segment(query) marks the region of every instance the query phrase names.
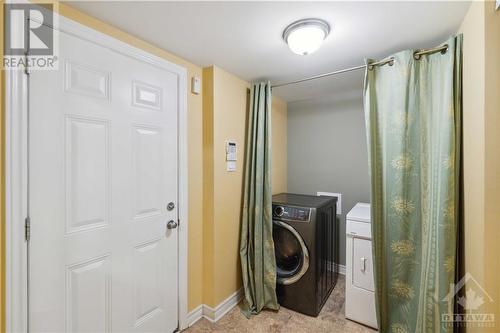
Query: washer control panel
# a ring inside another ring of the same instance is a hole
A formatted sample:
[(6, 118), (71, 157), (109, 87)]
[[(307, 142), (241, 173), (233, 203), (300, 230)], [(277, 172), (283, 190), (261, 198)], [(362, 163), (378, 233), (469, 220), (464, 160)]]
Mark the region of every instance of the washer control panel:
[(311, 214), (311, 208), (307, 208), (291, 206), (273, 205), (273, 217), (275, 217), (285, 221), (305, 222), (309, 222)]

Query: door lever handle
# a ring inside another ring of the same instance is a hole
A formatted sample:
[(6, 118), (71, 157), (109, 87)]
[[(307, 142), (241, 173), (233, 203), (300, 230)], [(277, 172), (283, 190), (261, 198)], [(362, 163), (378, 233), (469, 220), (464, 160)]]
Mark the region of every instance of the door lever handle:
[(173, 220), (169, 220), (171, 221), (168, 221), (167, 225), (167, 229), (173, 229), (177, 228), (178, 224), (178, 223)]

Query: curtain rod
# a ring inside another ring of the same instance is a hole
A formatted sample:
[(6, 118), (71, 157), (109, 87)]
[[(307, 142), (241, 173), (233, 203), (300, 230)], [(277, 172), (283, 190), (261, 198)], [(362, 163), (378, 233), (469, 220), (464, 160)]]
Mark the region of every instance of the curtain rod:
[(334, 75), (344, 73), (361, 69), (366, 68), (366, 65), (362, 65), (354, 67), (340, 70), (309, 77), (302, 79), (294, 81), (279, 84), (273, 85), (270, 87), (273, 88), (281, 87), (285, 86), (299, 83), (317, 79)]
[[(279, 84), (273, 85), (272, 84), (271, 88), (275, 88), (304, 82), (322, 78), (335, 75), (349, 72), (361, 69), (366, 69), (367, 65), (360, 65), (357, 66), (340, 70), (317, 75), (306, 78)], [(443, 54), (447, 51), (448, 47), (448, 43), (439, 47), (428, 49), (416, 50), (413, 54), (414, 60), (419, 60), (422, 55), (431, 54), (439, 52)], [(395, 60), (393, 56), (379, 61), (368, 63), (368, 69), (371, 70), (376, 66), (382, 66), (386, 64), (393, 65)]]

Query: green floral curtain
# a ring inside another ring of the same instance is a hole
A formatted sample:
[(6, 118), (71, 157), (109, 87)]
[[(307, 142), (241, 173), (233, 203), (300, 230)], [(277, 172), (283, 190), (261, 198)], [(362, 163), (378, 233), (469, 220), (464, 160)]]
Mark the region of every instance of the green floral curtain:
[(364, 100), (371, 173), (372, 222), (377, 312), (380, 331), (398, 333), (431, 332), (450, 332), (454, 329), (443, 319), (443, 315), (451, 313), (453, 309), (445, 298), (455, 277), (455, 270), (458, 220), (461, 123), (461, 79), (462, 35), (447, 41), (448, 47), (447, 52), (422, 55), (418, 60), (413, 49), (394, 54), (394, 66), (384, 65), (366, 71)]
[(245, 294), (243, 312), (248, 318), (252, 314), (257, 314), (264, 308), (277, 310), (279, 307), (275, 293), (276, 279), (276, 270), (272, 226), (271, 156), (271, 86), (268, 82), (253, 85), (251, 92), (251, 97), (247, 131), (246, 156), (244, 186), (244, 195), (240, 241), (240, 254), (243, 282)]

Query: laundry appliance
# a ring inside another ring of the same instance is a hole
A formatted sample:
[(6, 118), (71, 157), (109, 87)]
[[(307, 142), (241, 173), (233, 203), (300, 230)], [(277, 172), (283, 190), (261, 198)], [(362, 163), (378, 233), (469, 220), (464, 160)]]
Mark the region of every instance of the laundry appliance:
[(312, 316), (317, 316), (333, 289), (337, 281), (337, 274), (333, 267), (338, 258), (338, 226), (336, 216), (336, 197), (302, 195), (285, 193), (273, 196), (273, 233), (277, 270), (277, 284), (276, 289), (278, 301), (282, 306), (301, 313)]
[(377, 323), (375, 303), (374, 270), (372, 250), (371, 215), (371, 208), (369, 203), (357, 203), (346, 216), (346, 291), (345, 312), (346, 318), (359, 322), (370, 327), (377, 328)]

